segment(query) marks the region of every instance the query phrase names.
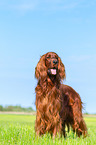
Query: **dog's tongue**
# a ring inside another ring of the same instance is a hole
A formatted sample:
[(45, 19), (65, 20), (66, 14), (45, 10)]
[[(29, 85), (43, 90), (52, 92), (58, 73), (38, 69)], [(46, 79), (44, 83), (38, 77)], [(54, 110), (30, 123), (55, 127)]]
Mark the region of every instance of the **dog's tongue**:
[(51, 74), (56, 75), (56, 69), (49, 69), (51, 70)]

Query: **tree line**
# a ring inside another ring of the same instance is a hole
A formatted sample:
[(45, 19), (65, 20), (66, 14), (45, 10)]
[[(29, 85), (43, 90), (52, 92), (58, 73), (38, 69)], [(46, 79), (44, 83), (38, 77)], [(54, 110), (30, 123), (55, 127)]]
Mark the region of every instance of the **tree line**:
[(24, 108), (26, 107), (22, 107), (19, 105), (13, 106), (11, 105), (7, 106), (3, 107), (5, 106), (0, 105), (0, 111), (7, 111), (20, 112), (30, 112), (34, 111), (32, 107)]

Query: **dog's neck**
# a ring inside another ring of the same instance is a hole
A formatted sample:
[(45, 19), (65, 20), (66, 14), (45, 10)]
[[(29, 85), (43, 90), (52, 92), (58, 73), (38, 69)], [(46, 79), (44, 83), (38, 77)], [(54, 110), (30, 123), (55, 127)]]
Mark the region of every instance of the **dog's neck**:
[[(48, 76), (38, 80), (38, 85), (40, 85), (44, 91), (46, 89), (46, 87), (52, 89), (55, 86), (56, 88), (59, 89), (61, 83), (60, 78), (58, 75), (49, 75)], [(45, 86), (46, 86), (46, 87)]]
[(49, 75), (48, 80), (47, 78), (48, 83), (52, 86), (56, 86), (54, 87), (58, 88), (60, 87), (60, 80), (58, 76), (56, 75)]

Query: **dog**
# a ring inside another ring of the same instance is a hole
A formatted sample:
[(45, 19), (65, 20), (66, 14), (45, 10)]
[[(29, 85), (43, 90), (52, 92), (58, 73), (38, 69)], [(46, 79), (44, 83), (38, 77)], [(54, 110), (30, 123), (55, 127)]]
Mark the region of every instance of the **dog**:
[(47, 132), (51, 134), (54, 137), (59, 133), (65, 137), (66, 137), (66, 133), (65, 128), (67, 126), (69, 132), (70, 127), (72, 127), (74, 133), (75, 133), (75, 131), (79, 138), (81, 134), (82, 135), (85, 137), (87, 134), (87, 128), (83, 118), (82, 112), (83, 104), (79, 95), (72, 87), (62, 84), (62, 80), (66, 78), (65, 69), (65, 67), (61, 60), (61, 58), (54, 52), (49, 52), (43, 55), (42, 55), (35, 69), (35, 77), (36, 77), (38, 81), (37, 85), (35, 89), (36, 95), (36, 102), (35, 100), (36, 108), (37, 112), (36, 113), (35, 130), (37, 135), (42, 135), (46, 133)]

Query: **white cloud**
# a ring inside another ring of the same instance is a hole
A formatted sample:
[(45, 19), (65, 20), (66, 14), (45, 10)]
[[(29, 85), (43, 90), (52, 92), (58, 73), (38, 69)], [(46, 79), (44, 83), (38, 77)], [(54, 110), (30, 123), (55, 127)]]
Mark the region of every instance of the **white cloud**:
[(0, 6), (2, 9), (19, 10), (23, 11), (34, 10), (38, 10), (49, 11), (47, 10), (56, 11), (65, 10), (69, 10), (79, 7), (77, 8), (84, 7), (88, 6), (93, 5), (93, 2), (88, 2), (87, 4), (86, 0), (77, 0), (79, 1), (73, 0), (74, 1), (68, 0), (13, 0), (15, 1), (11, 0), (3, 0), (3, 2), (0, 2)]
[(5, 9), (12, 10), (20, 10), (24, 11), (29, 10), (34, 10), (38, 4), (38, 0), (16, 0), (14, 1), (10, 0), (12, 1), (7, 0), (9, 1), (4, 0), (1, 4), (0, 2), (0, 7), (5, 10)]
[(22, 11), (31, 10), (38, 10), (36, 9), (41, 10), (58, 10), (56, 11), (60, 10), (71, 9), (77, 6), (78, 3), (73, 1), (74, 2), (70, 2), (70, 0), (67, 2), (66, 0), (62, 1), (64, 0), (40, 0), (42, 1), (38, 0), (19, 0), (11, 1), (13, 0), (9, 1), (5, 0), (2, 2), (0, 2), (0, 7), (2, 7), (4, 9), (10, 9), (14, 10), (12, 9), (19, 10), (24, 10)]
[(33, 4), (22, 4), (18, 5), (14, 5), (8, 6), (13, 9), (26, 11), (27, 10), (34, 10), (35, 9), (35, 5)]

